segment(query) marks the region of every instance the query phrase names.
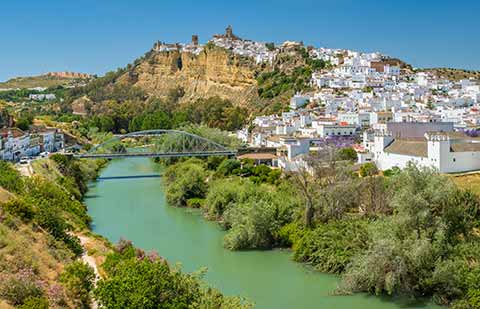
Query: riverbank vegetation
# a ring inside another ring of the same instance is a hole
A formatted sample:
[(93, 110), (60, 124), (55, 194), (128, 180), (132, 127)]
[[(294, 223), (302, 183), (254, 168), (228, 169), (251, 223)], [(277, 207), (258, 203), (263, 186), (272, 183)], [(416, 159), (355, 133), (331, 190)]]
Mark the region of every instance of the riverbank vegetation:
[[(2, 190), (2, 200), (0, 204), (0, 307), (39, 308), (89, 308), (95, 303), (106, 308), (250, 308), (251, 304), (240, 298), (223, 296), (219, 291), (209, 288), (201, 281), (202, 273), (186, 274), (178, 268), (169, 266), (157, 253), (146, 253), (133, 247), (131, 243), (122, 241), (115, 247), (104, 239), (89, 232), (90, 217), (81, 201), (87, 190), (87, 182), (95, 178), (106, 161), (92, 160), (87, 161), (56, 154), (47, 159), (34, 161), (35, 175), (29, 178), (22, 177), (11, 164), (0, 160), (0, 186)], [(86, 254), (95, 259), (101, 276), (95, 285), (96, 275), (92, 267), (80, 258)]]
[(480, 204), (478, 196), (468, 190), (461, 189), (448, 177), (431, 170), (411, 165), (403, 171), (395, 170), (380, 174), (374, 165), (368, 164), (355, 173), (353, 166), (336, 160), (318, 160), (312, 169), (284, 175), (266, 166), (253, 166), (252, 162), (226, 159), (213, 165), (209, 160), (190, 159), (168, 166), (165, 176), (167, 198), (172, 206), (199, 207), (207, 219), (216, 221), (225, 229), (224, 246), (232, 250), (270, 249), (278, 247), (290, 247), (294, 261), (307, 263), (320, 271), (342, 275), (337, 292), (343, 294), (365, 292), (380, 295), (401, 295), (417, 298), (432, 297), (437, 303), (457, 308), (478, 308), (480, 296), (480, 233)]
[[(76, 300), (68, 292), (68, 288), (62, 284), (59, 275), (65, 266), (73, 262), (82, 254), (83, 250), (76, 233), (88, 227), (90, 220), (85, 207), (75, 196), (81, 192), (82, 184), (79, 177), (75, 178), (67, 173), (68, 167), (64, 170), (65, 174), (61, 173), (58, 165), (53, 161), (48, 161), (50, 168), (57, 170), (58, 174), (51, 173), (49, 178), (39, 175), (29, 178), (21, 177), (14, 167), (8, 163), (1, 161), (0, 176), (0, 185), (11, 194), (9, 199), (0, 204), (0, 299), (7, 304), (27, 308), (76, 307)], [(83, 166), (77, 166), (79, 170), (84, 171)]]
[(250, 304), (237, 297), (225, 297), (219, 291), (203, 286), (201, 279), (202, 273), (186, 274), (181, 272), (178, 268), (172, 267), (163, 259), (155, 253), (147, 254), (141, 250), (134, 248), (130, 242), (120, 241), (113, 253), (107, 256), (104, 266), (107, 276), (99, 281), (94, 293), (100, 304), (106, 308), (251, 308)]

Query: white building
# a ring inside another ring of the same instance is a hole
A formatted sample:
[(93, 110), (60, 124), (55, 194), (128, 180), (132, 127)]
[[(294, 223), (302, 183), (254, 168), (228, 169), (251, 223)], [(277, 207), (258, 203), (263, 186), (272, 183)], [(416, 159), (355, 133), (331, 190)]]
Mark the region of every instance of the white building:
[(352, 136), (355, 134), (356, 130), (356, 126), (354, 125), (348, 125), (326, 124), (322, 124), (317, 127), (317, 134), (322, 138), (330, 136)]
[(290, 99), (290, 108), (294, 110), (295, 110), (304, 106), (309, 102), (310, 98), (311, 97), (303, 95), (297, 94)]
[(469, 171), (480, 170), (480, 140), (475, 140), (456, 137), (450, 133), (440, 132), (425, 133), (424, 138), (418, 138), (406, 139), (394, 138), (390, 133), (377, 133), (374, 138), (373, 154), (373, 161), (382, 171), (394, 167), (405, 168), (410, 161), (420, 166), (436, 168), (439, 172), (446, 173), (466, 172)]
[(370, 123), (370, 114), (365, 112), (358, 112), (360, 113), (354, 112), (339, 112), (338, 114), (338, 118), (337, 118), (339, 123), (346, 123), (350, 125), (354, 125), (358, 127), (365, 127), (369, 125)]

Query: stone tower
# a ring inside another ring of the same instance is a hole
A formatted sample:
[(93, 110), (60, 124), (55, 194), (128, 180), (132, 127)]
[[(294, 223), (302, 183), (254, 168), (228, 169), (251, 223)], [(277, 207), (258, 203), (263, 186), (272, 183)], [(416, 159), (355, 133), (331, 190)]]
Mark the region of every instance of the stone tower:
[(226, 36), (228, 38), (232, 38), (234, 37), (233, 33), (233, 29), (232, 29), (231, 25), (228, 25), (226, 29), (225, 37)]
[(195, 46), (197, 46), (199, 42), (199, 40), (198, 35), (194, 35), (196, 34), (192, 35), (192, 44)]

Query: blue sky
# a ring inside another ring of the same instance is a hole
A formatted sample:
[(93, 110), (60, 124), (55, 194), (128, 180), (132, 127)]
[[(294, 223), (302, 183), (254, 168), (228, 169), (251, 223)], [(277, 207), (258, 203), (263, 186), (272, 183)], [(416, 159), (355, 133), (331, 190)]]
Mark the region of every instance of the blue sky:
[(405, 60), (415, 66), (422, 67), (444, 66), (480, 70), (480, 0), (310, 0), (184, 0), (180, 1), (154, 0), (5, 0), (0, 2), (0, 81), (15, 76), (40, 74), (49, 71), (75, 71), (101, 74), (125, 65), (144, 53), (150, 48), (155, 40), (171, 42), (185, 42), (190, 40), (191, 34), (197, 33), (203, 43), (215, 33), (223, 32), (226, 25), (231, 24), (235, 33), (242, 37), (262, 41), (302, 40), (307, 44), (336, 48), (347, 48), (365, 51), (379, 51)]

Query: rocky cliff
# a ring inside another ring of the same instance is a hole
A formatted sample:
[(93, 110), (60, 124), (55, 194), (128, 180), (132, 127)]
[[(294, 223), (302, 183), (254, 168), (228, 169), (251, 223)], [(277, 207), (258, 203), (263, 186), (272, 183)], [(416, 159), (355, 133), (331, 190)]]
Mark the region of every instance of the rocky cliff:
[(190, 52), (173, 51), (155, 52), (150, 52), (130, 70), (119, 78), (118, 82), (126, 82), (142, 89), (149, 95), (164, 97), (173, 89), (181, 88), (185, 93), (181, 100), (185, 101), (200, 98), (205, 98), (216, 96), (229, 100), (236, 105), (245, 105), (253, 101), (258, 97), (257, 90), (257, 82), (255, 78), (258, 67), (253, 60), (236, 55), (222, 48), (212, 46), (203, 50), (197, 55)]

